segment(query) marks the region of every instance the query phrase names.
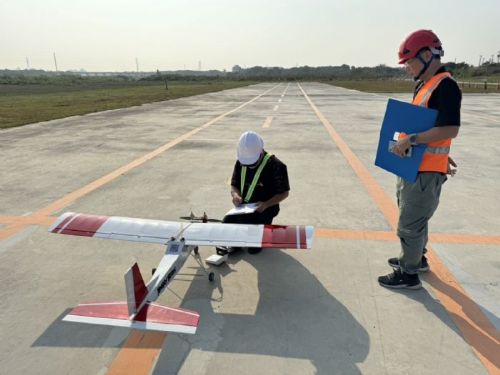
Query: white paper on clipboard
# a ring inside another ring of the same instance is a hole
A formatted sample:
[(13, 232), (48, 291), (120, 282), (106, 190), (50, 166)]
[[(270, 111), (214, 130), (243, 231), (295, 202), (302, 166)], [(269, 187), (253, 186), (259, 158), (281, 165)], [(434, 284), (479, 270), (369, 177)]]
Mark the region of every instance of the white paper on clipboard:
[(249, 214), (255, 212), (257, 208), (257, 204), (255, 203), (249, 203), (247, 204), (241, 204), (240, 206), (236, 207), (233, 208), (226, 213), (226, 215), (232, 215)]

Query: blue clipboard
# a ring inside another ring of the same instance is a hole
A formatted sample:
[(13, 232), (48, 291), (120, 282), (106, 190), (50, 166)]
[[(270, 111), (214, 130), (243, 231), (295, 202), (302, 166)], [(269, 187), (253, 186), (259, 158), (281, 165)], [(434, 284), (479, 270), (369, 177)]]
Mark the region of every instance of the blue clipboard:
[(403, 132), (407, 134), (417, 133), (425, 131), (433, 127), (437, 118), (438, 110), (431, 109), (392, 99), (389, 98), (386, 111), (381, 128), (379, 142), (375, 161), (375, 165), (397, 175), (410, 182), (415, 182), (418, 172), (426, 147), (426, 145), (422, 145), (412, 146), (411, 156), (407, 157), (400, 157), (389, 151), (389, 145), (393, 138), (395, 132)]

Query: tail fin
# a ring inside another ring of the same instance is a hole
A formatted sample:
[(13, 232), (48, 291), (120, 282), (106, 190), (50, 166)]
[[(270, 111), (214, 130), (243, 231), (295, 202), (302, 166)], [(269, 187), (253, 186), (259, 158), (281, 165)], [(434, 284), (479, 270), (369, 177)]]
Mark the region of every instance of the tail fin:
[(129, 316), (130, 316), (136, 313), (146, 297), (148, 293), (148, 289), (145, 285), (137, 263), (136, 263), (125, 273), (125, 283), (127, 295), (127, 301)]

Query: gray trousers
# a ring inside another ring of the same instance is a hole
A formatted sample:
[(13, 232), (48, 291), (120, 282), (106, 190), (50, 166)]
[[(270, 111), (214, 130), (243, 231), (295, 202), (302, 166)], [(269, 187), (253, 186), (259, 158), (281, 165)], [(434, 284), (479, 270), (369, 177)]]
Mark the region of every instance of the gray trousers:
[(397, 198), (399, 210), (399, 218), (397, 232), (401, 245), (401, 252), (399, 260), (402, 271), (411, 274), (415, 274), (420, 266), (423, 253), (428, 240), (428, 222), (438, 207), (442, 184), (447, 180), (446, 176), (440, 173), (427, 172), (418, 174), (416, 182), (412, 183), (398, 177), (397, 184)]

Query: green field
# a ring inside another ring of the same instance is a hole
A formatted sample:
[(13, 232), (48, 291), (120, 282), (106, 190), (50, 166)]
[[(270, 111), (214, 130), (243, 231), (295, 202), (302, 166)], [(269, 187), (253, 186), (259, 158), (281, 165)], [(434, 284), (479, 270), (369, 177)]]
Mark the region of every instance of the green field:
[(154, 82), (119, 82), (91, 81), (76, 85), (52, 83), (44, 84), (25, 84), (21, 85), (9, 84), (0, 84), (0, 128), (8, 128), (43, 121), (100, 111), (128, 107), (153, 102), (161, 101), (245, 86), (254, 83), (249, 81), (222, 81), (212, 80), (207, 82), (191, 81), (176, 81), (168, 84), (168, 91), (164, 83)]

